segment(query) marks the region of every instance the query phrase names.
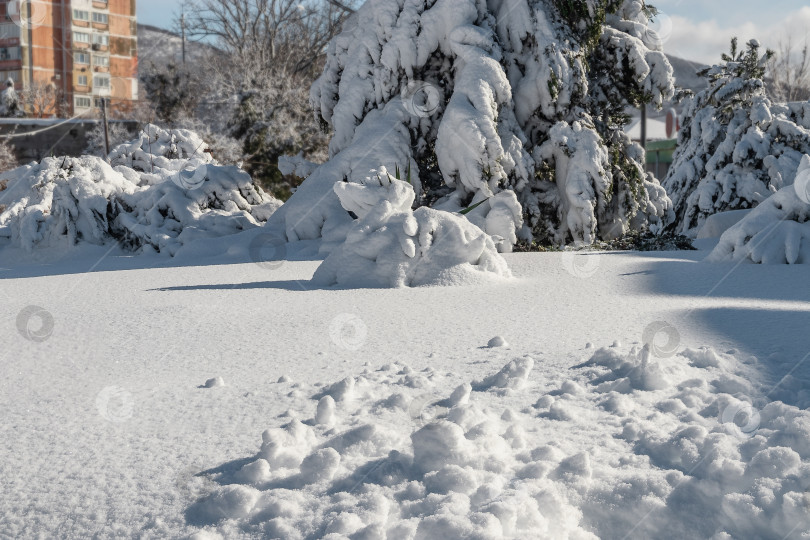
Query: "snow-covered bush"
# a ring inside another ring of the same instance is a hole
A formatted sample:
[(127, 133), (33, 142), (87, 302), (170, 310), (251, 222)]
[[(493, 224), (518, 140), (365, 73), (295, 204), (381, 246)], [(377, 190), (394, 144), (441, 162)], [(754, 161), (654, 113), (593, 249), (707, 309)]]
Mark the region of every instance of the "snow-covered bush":
[(268, 219), (281, 203), (255, 186), (248, 174), (233, 166), (220, 166), (205, 153), (199, 151), (203, 144), (193, 132), (169, 133), (150, 125), (139, 138), (119, 146), (111, 155), (112, 165), (95, 156), (49, 158), (0, 175), (4, 208), (0, 208), (0, 245), (8, 243), (28, 249), (85, 242), (99, 244), (114, 241), (131, 250), (145, 249), (173, 255), (182, 246), (193, 239), (226, 235), (257, 226)]
[(649, 103), (659, 105), (673, 93), (672, 70), (660, 49), (660, 41), (647, 26), (652, 12), (642, 1), (593, 1), (497, 0), (487, 3), (464, 0), (382, 0), (365, 3), (330, 44), (324, 73), (312, 88), (312, 102), (323, 121), (334, 129), (329, 161), (311, 175), (291, 198), (289, 210), (277, 216), (290, 239), (327, 236), (344, 222), (335, 216), (340, 207), (331, 187), (338, 180), (361, 183), (371, 169), (410, 170), (417, 205), (457, 211), (486, 200), (507, 189), (516, 193), (524, 224), (518, 232), (521, 238), (559, 244), (573, 240), (590, 243), (599, 238), (610, 238), (666, 216), (670, 203), (657, 181), (645, 175), (643, 151), (622, 133), (626, 107)]
[(18, 167), (19, 163), (15, 154), (15, 148), (8, 138), (0, 138), (0, 173), (6, 172)]
[(0, 217), (0, 238), (8, 238), (11, 243), (29, 249), (67, 244), (72, 245), (80, 241), (101, 244), (109, 238), (109, 223), (108, 208), (111, 197), (136, 190), (136, 186), (100, 158), (90, 156), (82, 158), (45, 158), (41, 162), (26, 165), (3, 175), (8, 187), (2, 194), (7, 207)]
[[(492, 238), (462, 216), (425, 207), (411, 210), (416, 195), (411, 185), (388, 174), (382, 167), (378, 174), (368, 178), (362, 183), (339, 182), (333, 187), (344, 209), (358, 216), (345, 241), (326, 258), (313, 277), (315, 283), (323, 285), (339, 284), (344, 286), (391, 287), (454, 282), (478, 278), (483, 272), (506, 277), (511, 275)], [(515, 229), (509, 216), (510, 227)]]
[(197, 133), (183, 129), (166, 130), (150, 123), (142, 130), (137, 138), (119, 145), (112, 149), (107, 159), (113, 167), (122, 166), (139, 172), (141, 184), (154, 184), (163, 182), (173, 174), (185, 169), (195, 169), (199, 166), (215, 162), (205, 142)]
[(810, 103), (774, 104), (766, 96), (762, 78), (764, 73), (763, 60), (770, 56), (770, 50), (761, 58), (758, 43), (754, 40), (749, 42), (745, 51), (738, 52), (736, 40), (732, 40), (731, 54), (723, 56), (723, 63), (704, 70), (710, 86), (689, 99), (686, 108), (673, 163), (663, 184), (673, 202), (676, 218), (672, 225), (677, 232), (695, 237), (707, 217), (715, 213), (754, 207), (780, 189), (793, 183), (796, 169), (803, 154), (810, 153)]
[(706, 260), (714, 262), (744, 261), (767, 264), (810, 264), (810, 193), (810, 156), (804, 155), (796, 174), (795, 184), (783, 188), (760, 204), (735, 225), (730, 228), (722, 235), (718, 244)]

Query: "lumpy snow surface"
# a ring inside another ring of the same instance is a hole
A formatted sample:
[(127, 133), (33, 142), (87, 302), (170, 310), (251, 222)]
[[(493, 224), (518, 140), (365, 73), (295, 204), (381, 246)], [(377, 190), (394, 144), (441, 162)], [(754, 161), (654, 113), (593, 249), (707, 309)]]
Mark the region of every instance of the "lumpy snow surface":
[(807, 326), (810, 322), (810, 300), (804, 266), (703, 264), (707, 252), (505, 254), (515, 279), (448, 287), (337, 290), (313, 288), (317, 244), (288, 244), (283, 260), (222, 264), (227, 258), (184, 260), (189, 266), (164, 267), (177, 258), (101, 256), (43, 265), (4, 259), (0, 295), (7, 309), (0, 337), (7, 345), (0, 354), (0, 478), (0, 537), (397, 538), (804, 538), (810, 531), (810, 404)]
[[(229, 536), (241, 533), (274, 538), (578, 538), (621, 537), (620, 530), (639, 538), (672, 534), (678, 537), (785, 537), (810, 524), (807, 495), (810, 449), (810, 413), (777, 401), (763, 405), (743, 370), (736, 371), (734, 357), (708, 349), (685, 349), (679, 355), (657, 358), (654, 343), (639, 349), (600, 348), (557, 380), (531, 375), (537, 361), (529, 356), (519, 357), (477, 383), (463, 383), (451, 392), (454, 376), (429, 367), (417, 370), (402, 362), (369, 369), (320, 391), (317, 385), (295, 385), (295, 404), (280, 418), (278, 426), (264, 431), (256, 453), (207, 471), (218, 486), (187, 509), (188, 521)], [(700, 520), (694, 517), (695, 507), (701, 508)], [(756, 404), (741, 398), (756, 395)]]

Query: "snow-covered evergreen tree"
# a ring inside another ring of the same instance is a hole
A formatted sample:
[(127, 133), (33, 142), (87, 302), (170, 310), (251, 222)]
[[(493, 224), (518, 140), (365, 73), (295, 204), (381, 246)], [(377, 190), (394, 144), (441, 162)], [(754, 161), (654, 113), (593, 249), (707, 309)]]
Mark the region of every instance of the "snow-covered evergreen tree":
[(322, 120), (334, 129), (329, 161), (310, 176), (288, 202), (286, 210), (277, 215), (290, 239), (328, 236), (345, 224), (345, 214), (332, 191), (334, 181), (364, 182), (370, 169), (408, 170), (416, 195), (416, 204), (454, 212), (474, 205), (488, 233), (502, 235), (502, 220), (497, 220), (497, 231), (489, 229), (487, 215), (493, 210), (504, 217), (503, 199), (493, 205), (499, 191), (514, 191), (520, 204), (514, 223), (523, 239), (555, 244), (611, 238), (666, 216), (670, 203), (660, 185), (644, 172), (644, 153), (622, 132), (626, 107), (661, 103), (673, 93), (672, 71), (648, 22), (654, 12), (640, 0), (498, 0), (479, 2), (468, 0), (368, 0), (330, 44), (324, 73), (312, 88), (312, 101)]
[(673, 202), (676, 218), (672, 225), (677, 232), (694, 237), (707, 217), (718, 212), (754, 207), (780, 189), (793, 183), (798, 165), (804, 153), (810, 153), (810, 103), (773, 104), (766, 95), (763, 80), (765, 62), (771, 55), (770, 50), (761, 56), (759, 42), (749, 41), (744, 51), (737, 51), (737, 39), (733, 39), (730, 54), (724, 54), (722, 63), (701, 72), (708, 79), (709, 87), (688, 99), (673, 163), (663, 184)]
[(22, 116), (23, 112), (20, 102), (20, 98), (14, 87), (14, 82), (11, 78), (6, 81), (5, 89), (0, 94), (0, 116), (5, 117), (9, 117)]

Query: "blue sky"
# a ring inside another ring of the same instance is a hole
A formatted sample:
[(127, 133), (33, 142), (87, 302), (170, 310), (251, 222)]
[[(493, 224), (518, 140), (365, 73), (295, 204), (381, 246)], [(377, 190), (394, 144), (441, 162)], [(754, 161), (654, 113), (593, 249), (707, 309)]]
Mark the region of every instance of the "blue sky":
[[(791, 35), (795, 41), (803, 41), (810, 27), (810, 7), (807, 0), (701, 0), (655, 0), (651, 2), (663, 13), (657, 28), (664, 39), (666, 52), (688, 59), (706, 62), (716, 61), (727, 48), (731, 37), (737, 35), (742, 43), (753, 37), (758, 39), (766, 46), (777, 47), (779, 41)], [(173, 28), (175, 16), (179, 13), (180, 0), (137, 0), (139, 22), (169, 29)]]

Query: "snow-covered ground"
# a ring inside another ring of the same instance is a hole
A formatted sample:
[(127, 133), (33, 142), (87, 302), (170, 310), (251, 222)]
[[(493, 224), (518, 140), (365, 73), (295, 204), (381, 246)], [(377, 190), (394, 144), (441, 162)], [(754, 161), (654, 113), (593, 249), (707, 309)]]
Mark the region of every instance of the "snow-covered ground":
[(255, 263), (233, 250), (231, 258), (169, 259), (146, 255), (127, 257), (100, 247), (76, 247), (76, 257), (63, 262), (16, 260), (7, 249), (0, 264), (0, 300), (4, 304), (0, 358), (0, 537), (176, 537), (199, 533), (241, 536), (388, 538), (627, 537), (803, 538), (810, 534), (810, 426), (808, 382), (810, 378), (810, 295), (806, 266), (703, 263), (708, 251), (652, 253), (553, 253), (504, 255), (515, 278), (449, 287), (335, 290), (311, 287), (309, 281), (318, 265), (312, 244), (285, 247), (287, 260)]

